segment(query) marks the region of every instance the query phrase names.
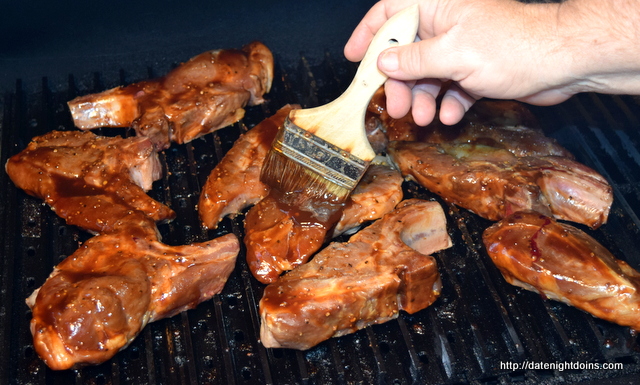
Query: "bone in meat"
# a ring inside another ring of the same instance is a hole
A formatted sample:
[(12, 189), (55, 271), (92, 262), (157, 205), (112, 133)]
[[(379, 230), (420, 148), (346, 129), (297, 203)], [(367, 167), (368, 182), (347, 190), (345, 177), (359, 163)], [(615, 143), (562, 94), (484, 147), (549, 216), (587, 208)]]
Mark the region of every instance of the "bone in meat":
[(261, 340), (265, 347), (276, 348), (308, 349), (327, 339), (351, 333), (370, 325), (397, 318), (399, 310), (414, 313), (427, 307), (437, 299), (442, 287), (435, 259), (429, 255), (452, 245), (447, 232), (445, 215), (439, 203), (410, 199), (400, 203), (395, 210), (354, 235), (345, 243), (332, 243), (316, 255), (309, 263), (300, 266), (266, 287), (259, 306), (261, 321)]
[(568, 158), (559, 156), (517, 157), (507, 150), (483, 145), (465, 144), (435, 144), (397, 141), (390, 144), (388, 151), (404, 176), (412, 179), (449, 202), (463, 207), (489, 220), (499, 220), (516, 211), (532, 210), (561, 219), (569, 220), (596, 228), (606, 222), (613, 199), (612, 188), (603, 177), (588, 167)]
[(244, 106), (262, 104), (264, 94), (270, 90), (273, 77), (273, 56), (269, 49), (259, 41), (244, 46), (241, 50), (227, 49), (209, 51), (193, 57), (170, 72), (164, 77), (75, 98), (68, 103), (74, 123), (79, 129), (91, 129), (99, 127), (133, 127), (138, 135), (149, 137), (159, 151), (168, 148), (171, 142), (185, 143), (238, 121), (244, 116)]
[(148, 216), (156, 221), (167, 221), (175, 218), (175, 211), (148, 196), (145, 192), (162, 175), (160, 162), (156, 151), (148, 138), (134, 137), (126, 138), (97, 136), (91, 132), (73, 131), (54, 131), (34, 138), (24, 150), (10, 158), (6, 165), (7, 173), (15, 184), (29, 194), (41, 198), (61, 217), (69, 224), (78, 226), (93, 233), (111, 232), (123, 221), (139, 221), (138, 215)]
[(483, 235), (484, 244), (489, 255), (509, 283), (544, 295), (549, 298), (564, 302), (605, 320), (640, 330), (640, 274), (625, 262), (617, 259), (603, 246), (583, 231), (535, 212), (516, 212), (487, 229)]
[(306, 262), (329, 238), (359, 227), (364, 222), (377, 219), (393, 209), (402, 198), (402, 178), (399, 172), (389, 165), (373, 164), (368, 169), (359, 183), (345, 203), (337, 212), (331, 209), (326, 211), (335, 214), (330, 216), (323, 215), (322, 207), (315, 209), (301, 209), (295, 204), (283, 205), (280, 200), (269, 195), (249, 210), (245, 218), (245, 232), (244, 243), (247, 249), (246, 256), (249, 267), (254, 277), (264, 284), (275, 281), (282, 272), (290, 270)]
[(390, 118), (386, 110), (386, 98), (382, 87), (371, 100), (368, 110), (369, 116), (378, 118), (391, 141), (415, 141), (431, 143), (464, 144), (480, 144), (507, 150), (519, 157), (555, 155), (573, 159), (573, 155), (554, 139), (546, 136), (533, 115), (523, 104), (515, 101), (483, 99), (475, 103), (460, 122), (454, 125), (444, 125), (436, 118), (432, 123), (425, 127), (417, 126), (412, 117), (411, 112), (399, 119)]
[(269, 187), (260, 181), (260, 174), (266, 155), (270, 149), (278, 129), (284, 122), (285, 118), (293, 108), (300, 108), (296, 105), (286, 105), (269, 118), (265, 119), (239, 138), (210, 173), (200, 196), (198, 206), (198, 212), (203, 225), (209, 229), (216, 228), (220, 220), (229, 215), (235, 215), (264, 198), (269, 192)]
[(210, 241), (183, 246), (169, 246), (158, 242), (156, 226), (148, 217), (146, 222), (119, 228), (117, 232), (95, 236), (86, 241), (77, 251), (58, 265), (45, 283), (26, 300), (32, 311), (31, 329), (35, 350), (51, 369), (62, 370), (107, 361), (131, 342), (147, 323), (171, 316), (193, 307), (220, 292), (233, 268), (240, 247), (236, 235), (228, 234)]
[(400, 172), (391, 166), (382, 164), (372, 164), (367, 170), (352, 193), (347, 200), (343, 209), (341, 217), (333, 231), (332, 237), (336, 237), (344, 233), (352, 233), (367, 221), (372, 221), (380, 218), (385, 214), (393, 210), (396, 206), (403, 198), (402, 184), (403, 180)]

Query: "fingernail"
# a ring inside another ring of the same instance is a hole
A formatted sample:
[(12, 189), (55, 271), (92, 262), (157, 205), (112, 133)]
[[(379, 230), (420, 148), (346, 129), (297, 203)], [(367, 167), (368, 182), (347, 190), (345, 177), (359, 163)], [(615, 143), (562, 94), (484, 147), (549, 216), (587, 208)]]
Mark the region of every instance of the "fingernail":
[(390, 71), (397, 71), (399, 67), (398, 60), (398, 56), (396, 50), (386, 50), (381, 56), (379, 60), (379, 66), (381, 70)]

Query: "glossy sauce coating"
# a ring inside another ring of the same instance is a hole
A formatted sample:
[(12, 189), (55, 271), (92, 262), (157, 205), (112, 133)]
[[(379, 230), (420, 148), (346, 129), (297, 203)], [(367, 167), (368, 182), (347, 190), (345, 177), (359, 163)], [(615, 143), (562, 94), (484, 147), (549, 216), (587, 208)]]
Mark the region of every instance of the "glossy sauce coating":
[(239, 241), (232, 233), (207, 242), (183, 246), (168, 246), (159, 242), (154, 223), (148, 219), (145, 223), (128, 223), (112, 233), (95, 236), (87, 241), (73, 254), (60, 263), (44, 284), (26, 300), (32, 311), (31, 329), (34, 339), (34, 349), (51, 369), (62, 370), (106, 361), (130, 343), (147, 323), (177, 314), (210, 298), (221, 290), (235, 264), (235, 259), (239, 251)]
[(370, 166), (357, 186), (344, 204), (336, 205), (309, 200), (317, 205), (312, 207), (302, 205), (288, 197), (269, 195), (249, 210), (245, 219), (245, 233), (244, 242), (247, 249), (247, 261), (254, 276), (263, 283), (274, 282), (283, 272), (305, 263), (331, 238), (357, 228), (367, 221), (375, 220), (390, 212), (402, 198), (402, 177), (398, 171), (389, 166), (375, 164)]
[(250, 209), (245, 218), (245, 230), (244, 243), (247, 249), (247, 261), (253, 274), (260, 282), (267, 283), (275, 281), (282, 273), (308, 261), (312, 254), (316, 252), (326, 240), (332, 229), (341, 217), (342, 209), (342, 204), (333, 204), (315, 200), (307, 200), (319, 206), (302, 207), (297, 199), (291, 195), (287, 196), (276, 189), (270, 189), (270, 194)]
[(41, 198), (61, 217), (69, 224), (76, 225), (95, 234), (113, 231), (123, 222), (140, 222), (147, 216), (155, 221), (167, 221), (175, 218), (175, 212), (165, 205), (149, 197), (145, 192), (161, 175), (161, 166), (156, 152), (149, 139), (136, 137), (127, 138), (98, 136), (90, 132), (72, 131), (54, 131), (32, 139), (27, 148), (10, 158), (6, 165), (6, 171), (16, 185), (31, 195)]
[(517, 157), (507, 150), (478, 144), (438, 144), (398, 141), (390, 143), (389, 152), (404, 176), (411, 178), (449, 202), (470, 210), (484, 218), (491, 220), (499, 220), (517, 211), (534, 210), (549, 216), (585, 224), (595, 229), (606, 222), (613, 199), (612, 188), (603, 177), (593, 170), (569, 158), (559, 156)]
[(244, 106), (262, 104), (264, 94), (270, 90), (273, 77), (273, 55), (265, 45), (259, 42), (253, 42), (240, 49), (226, 49), (209, 51), (198, 55), (169, 72), (166, 76), (75, 98), (68, 103), (75, 125), (82, 129), (91, 129), (99, 127), (132, 127), (138, 135), (150, 138), (158, 150), (167, 149), (171, 142), (185, 143), (240, 120), (244, 115)]
[(588, 312), (597, 317), (640, 331), (640, 274), (625, 262), (614, 257), (607, 249), (586, 233), (570, 225), (558, 222), (540, 213), (530, 212), (516, 212), (490, 227), (483, 233), (483, 239), (487, 252), (508, 282), (514, 285), (543, 294), (548, 298), (561, 301)]
[(412, 314), (432, 304), (440, 294), (441, 284), (435, 260), (429, 254), (452, 246), (447, 232), (445, 214), (438, 203), (412, 199), (401, 202), (395, 210), (353, 236), (345, 243), (334, 242), (322, 250), (309, 262), (287, 273), (275, 282), (267, 286), (260, 302), (261, 330), (261, 340), (265, 347), (277, 348), (308, 349), (329, 338), (348, 334), (372, 324), (385, 322), (398, 316), (400, 309)]
[(239, 138), (210, 173), (200, 195), (198, 206), (199, 216), (204, 226), (209, 229), (216, 228), (220, 220), (229, 215), (236, 215), (246, 208), (258, 202), (268, 194), (270, 188), (260, 181), (260, 174), (264, 161), (279, 128), (283, 124), (286, 117), (293, 108), (300, 108), (296, 105), (285, 105), (272, 116), (262, 121)]
[(484, 99), (477, 101), (465, 115), (462, 121), (454, 125), (445, 125), (437, 120), (425, 127), (416, 126), (410, 111), (404, 118), (396, 119), (389, 117), (386, 111), (386, 97), (382, 88), (376, 93), (369, 106), (369, 114), (379, 118), (390, 141), (415, 141), (428, 143), (451, 144), (477, 144), (507, 150), (519, 157), (526, 156), (543, 156), (554, 155), (573, 159), (573, 155), (559, 144), (555, 139), (545, 136), (536, 119), (523, 103), (506, 100), (492, 100)]

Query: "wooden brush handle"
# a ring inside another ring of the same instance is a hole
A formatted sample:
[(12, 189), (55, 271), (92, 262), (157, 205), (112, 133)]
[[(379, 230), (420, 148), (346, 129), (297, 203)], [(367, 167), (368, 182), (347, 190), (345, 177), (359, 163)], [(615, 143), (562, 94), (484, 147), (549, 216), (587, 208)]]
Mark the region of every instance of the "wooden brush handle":
[(382, 51), (392, 46), (409, 44), (414, 41), (417, 33), (419, 18), (418, 5), (414, 5), (399, 12), (393, 16), (381, 27), (372, 40), (351, 84), (343, 94), (335, 100), (323, 106), (309, 109), (293, 110), (289, 117), (292, 123), (309, 132), (366, 161), (370, 161), (375, 155), (367, 139), (364, 124), (365, 115), (369, 102), (378, 88), (387, 80), (387, 76), (377, 69), (377, 59)]

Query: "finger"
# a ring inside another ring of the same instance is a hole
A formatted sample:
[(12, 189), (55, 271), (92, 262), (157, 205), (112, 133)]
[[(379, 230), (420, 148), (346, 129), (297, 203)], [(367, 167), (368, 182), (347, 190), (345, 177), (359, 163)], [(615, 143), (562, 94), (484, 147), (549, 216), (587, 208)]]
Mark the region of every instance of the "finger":
[(441, 82), (437, 80), (423, 80), (416, 83), (416, 84), (412, 89), (413, 102), (412, 103), (412, 115), (416, 124), (420, 126), (425, 126), (432, 122), (436, 114), (436, 100), (441, 88)]
[(373, 37), (386, 21), (392, 16), (401, 10), (416, 2), (413, 0), (394, 0), (392, 1), (379, 1), (368, 11), (360, 22), (356, 27), (344, 47), (344, 55), (349, 61), (357, 62), (362, 60)]
[(441, 104), (439, 117), (441, 122), (446, 125), (452, 125), (457, 123), (462, 119), (464, 115), (479, 98), (466, 92), (455, 84), (452, 84), (450, 88), (444, 94)]
[(379, 57), (377, 63), (380, 70), (391, 78), (402, 80), (416, 80), (425, 78), (442, 79), (451, 79), (458, 82), (463, 79), (468, 75), (456, 64), (460, 61), (456, 52), (446, 46), (444, 40), (446, 35), (442, 34), (435, 37), (415, 42), (410, 44), (389, 48), (383, 51)]
[(386, 109), (389, 116), (395, 119), (399, 119), (405, 116), (410, 111), (412, 100), (412, 93), (411, 86), (414, 84), (408, 84), (402, 81), (392, 79), (388, 79), (385, 83)]
[(359, 24), (357, 25), (349, 39), (345, 45), (344, 50), (345, 57), (350, 61), (357, 62), (362, 60), (371, 41), (376, 33), (388, 18), (386, 8), (384, 2), (378, 2), (367, 12)]

